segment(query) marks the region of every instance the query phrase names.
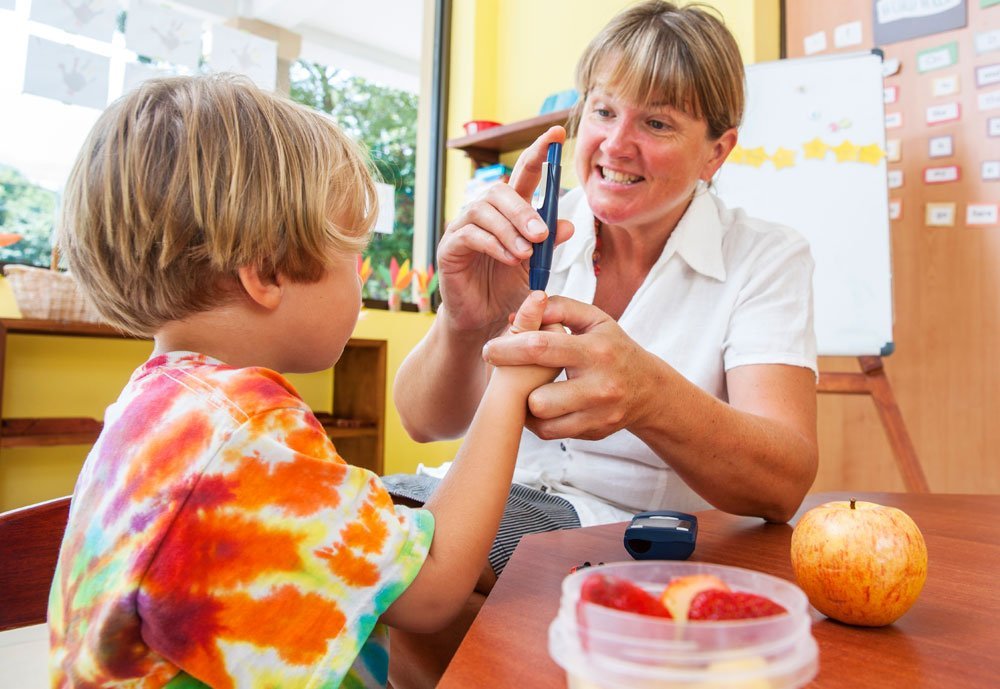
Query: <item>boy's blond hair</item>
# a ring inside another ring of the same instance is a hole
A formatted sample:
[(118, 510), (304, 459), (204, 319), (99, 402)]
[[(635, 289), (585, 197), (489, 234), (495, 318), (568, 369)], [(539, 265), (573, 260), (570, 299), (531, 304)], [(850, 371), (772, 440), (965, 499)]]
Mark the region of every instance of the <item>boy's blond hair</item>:
[(245, 78), (229, 75), (151, 79), (107, 108), (89, 134), (66, 184), (58, 241), (74, 275), (104, 318), (128, 332), (148, 337), (166, 323), (224, 304), (239, 292), (238, 269), (251, 265), (267, 278), (279, 273), (292, 281), (311, 282), (321, 279), (332, 253), (358, 252), (366, 245), (377, 210), (376, 192), (365, 155), (341, 130), (322, 114), (259, 90)]

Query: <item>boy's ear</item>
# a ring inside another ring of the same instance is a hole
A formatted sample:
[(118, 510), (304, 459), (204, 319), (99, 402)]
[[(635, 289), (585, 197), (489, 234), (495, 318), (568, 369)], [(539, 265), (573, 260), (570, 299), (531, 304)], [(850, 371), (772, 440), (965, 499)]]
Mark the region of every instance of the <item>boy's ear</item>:
[(278, 307), (282, 298), (283, 288), (280, 280), (276, 277), (263, 277), (256, 267), (245, 266), (238, 269), (239, 280), (246, 294), (256, 303), (265, 309), (272, 310)]

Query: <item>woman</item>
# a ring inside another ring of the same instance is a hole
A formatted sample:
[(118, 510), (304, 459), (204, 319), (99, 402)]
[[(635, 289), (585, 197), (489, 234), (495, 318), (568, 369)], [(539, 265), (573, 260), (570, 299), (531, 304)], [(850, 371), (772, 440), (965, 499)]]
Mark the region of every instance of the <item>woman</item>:
[[(709, 507), (783, 523), (792, 516), (815, 477), (817, 463), (815, 373), (811, 280), (813, 265), (806, 242), (794, 232), (726, 208), (707, 186), (734, 146), (744, 106), (742, 62), (734, 38), (716, 18), (700, 9), (651, 0), (621, 12), (591, 41), (577, 65), (575, 170), (581, 186), (564, 197), (550, 282), (546, 321), (562, 323), (570, 332), (523, 333), (497, 337), (527, 292), (527, 259), (546, 229), (526, 200), (537, 184), (547, 145), (564, 137), (561, 127), (548, 130), (520, 158), (509, 186), (495, 186), (484, 199), (468, 205), (446, 230), (437, 252), (443, 305), (430, 332), (400, 368), (394, 395), (407, 430), (419, 440), (459, 436), (468, 424), (488, 378), (491, 365), (537, 364), (565, 369), (565, 377), (535, 390), (529, 399), (530, 420), (521, 447), (515, 480), (546, 504), (558, 498), (581, 525), (623, 520), (640, 510), (666, 508), (690, 511)], [(488, 591), (517, 537), (504, 526), (488, 567), (479, 590)]]

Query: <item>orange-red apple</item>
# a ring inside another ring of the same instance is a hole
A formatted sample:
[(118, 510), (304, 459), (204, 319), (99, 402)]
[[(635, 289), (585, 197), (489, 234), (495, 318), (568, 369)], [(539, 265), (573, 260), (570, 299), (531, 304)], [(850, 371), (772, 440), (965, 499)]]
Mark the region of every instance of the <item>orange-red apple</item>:
[(880, 626), (892, 623), (904, 614), (915, 602), (925, 582), (927, 570), (927, 550), (922, 534), (911, 518), (899, 509), (851, 499), (823, 504), (806, 512), (795, 527), (791, 541), (791, 560), (796, 579), (814, 607), (827, 616), (845, 623), (866, 626)]

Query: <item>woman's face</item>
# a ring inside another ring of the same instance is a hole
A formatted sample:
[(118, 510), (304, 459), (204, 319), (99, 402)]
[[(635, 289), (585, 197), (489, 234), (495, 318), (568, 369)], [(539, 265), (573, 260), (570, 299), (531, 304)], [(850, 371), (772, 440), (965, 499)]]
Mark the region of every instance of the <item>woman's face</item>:
[(722, 163), (736, 141), (735, 130), (731, 130), (715, 141), (708, 139), (706, 123), (672, 107), (664, 105), (638, 106), (619, 97), (607, 86), (599, 84), (588, 95), (578, 129), (575, 156), (576, 172), (595, 216), (605, 224), (645, 230), (672, 230), (685, 211), (699, 179), (708, 181)]

